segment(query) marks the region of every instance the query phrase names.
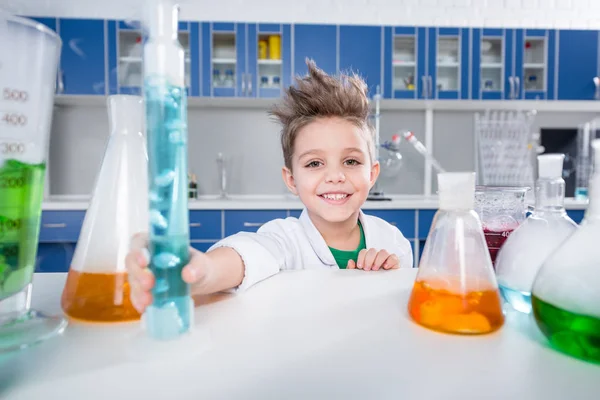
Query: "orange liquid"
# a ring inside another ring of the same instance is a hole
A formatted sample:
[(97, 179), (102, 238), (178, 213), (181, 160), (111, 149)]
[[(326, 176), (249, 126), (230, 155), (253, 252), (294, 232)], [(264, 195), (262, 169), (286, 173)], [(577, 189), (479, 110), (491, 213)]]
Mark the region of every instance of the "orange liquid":
[(90, 322), (118, 322), (138, 320), (140, 316), (131, 303), (129, 295), (130, 289), (126, 273), (118, 273), (108, 274), (79, 272), (71, 269), (68, 274), (67, 281), (62, 295), (61, 304), (63, 310), (69, 317)]
[(502, 311), (501, 302), (498, 290), (473, 291), (462, 295), (459, 290), (435, 289), (442, 286), (430, 281), (417, 281), (413, 288), (408, 307), (410, 316), (418, 323), (433, 330), (449, 333), (466, 334), (482, 334), (492, 332), (500, 328), (504, 322), (504, 316)]

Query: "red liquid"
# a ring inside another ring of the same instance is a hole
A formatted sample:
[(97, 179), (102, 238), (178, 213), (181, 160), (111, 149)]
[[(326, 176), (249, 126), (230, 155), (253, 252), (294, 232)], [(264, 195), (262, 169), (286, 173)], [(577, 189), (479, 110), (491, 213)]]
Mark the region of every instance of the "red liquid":
[(495, 264), (496, 257), (499, 250), (504, 243), (515, 228), (509, 228), (499, 231), (494, 231), (484, 228), (484, 232), (486, 243), (488, 247), (493, 264)]

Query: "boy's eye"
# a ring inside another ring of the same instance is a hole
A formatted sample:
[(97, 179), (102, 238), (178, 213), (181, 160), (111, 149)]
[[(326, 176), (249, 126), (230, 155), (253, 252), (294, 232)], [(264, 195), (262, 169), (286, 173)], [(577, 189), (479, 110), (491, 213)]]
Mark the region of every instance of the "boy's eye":
[(311, 168), (315, 168), (321, 165), (321, 162), (319, 161), (313, 161), (309, 162), (306, 166), (306, 167)]
[(360, 162), (358, 160), (354, 159), (348, 159), (350, 160), (346, 160), (346, 164), (349, 165), (353, 166), (360, 165)]

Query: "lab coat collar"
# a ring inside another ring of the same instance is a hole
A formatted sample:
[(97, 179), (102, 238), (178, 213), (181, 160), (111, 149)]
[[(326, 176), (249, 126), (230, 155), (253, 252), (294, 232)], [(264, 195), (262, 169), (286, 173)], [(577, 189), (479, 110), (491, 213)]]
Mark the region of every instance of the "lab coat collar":
[[(306, 209), (304, 207), (299, 219), (301, 225), (306, 233), (311, 246), (323, 264), (330, 266), (337, 266), (335, 259), (324, 239), (310, 218)], [(365, 216), (361, 209), (359, 211), (359, 219), (362, 225), (365, 237), (366, 247), (369, 248), (372, 241), (372, 239), (369, 233), (370, 231), (368, 225), (365, 220)]]

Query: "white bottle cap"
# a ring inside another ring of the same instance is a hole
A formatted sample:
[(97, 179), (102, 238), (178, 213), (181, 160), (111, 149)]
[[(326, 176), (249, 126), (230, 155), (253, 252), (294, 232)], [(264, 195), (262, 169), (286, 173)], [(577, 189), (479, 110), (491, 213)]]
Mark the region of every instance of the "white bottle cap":
[(475, 186), (475, 178), (476, 176), (474, 172), (445, 172), (438, 175), (439, 208), (448, 210), (451, 209), (460, 209), (465, 210), (474, 208)]
[(563, 163), (565, 156), (564, 154), (545, 154), (537, 156), (538, 162), (538, 174), (539, 178), (552, 178), (550, 179), (562, 178), (563, 168)]

